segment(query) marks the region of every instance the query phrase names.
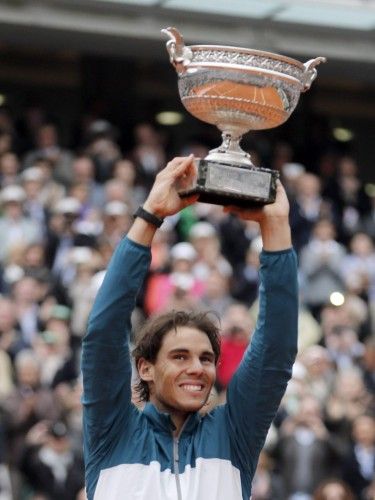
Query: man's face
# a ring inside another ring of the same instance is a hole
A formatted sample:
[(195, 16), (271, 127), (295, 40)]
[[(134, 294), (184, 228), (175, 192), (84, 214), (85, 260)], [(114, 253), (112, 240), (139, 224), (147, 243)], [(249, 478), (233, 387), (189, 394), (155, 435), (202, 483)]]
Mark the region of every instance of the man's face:
[(149, 372), (150, 400), (161, 410), (165, 410), (171, 413), (185, 413), (198, 411), (206, 402), (216, 377), (215, 357), (210, 340), (206, 334), (194, 328), (185, 326), (169, 332), (165, 335), (155, 363), (149, 365)]

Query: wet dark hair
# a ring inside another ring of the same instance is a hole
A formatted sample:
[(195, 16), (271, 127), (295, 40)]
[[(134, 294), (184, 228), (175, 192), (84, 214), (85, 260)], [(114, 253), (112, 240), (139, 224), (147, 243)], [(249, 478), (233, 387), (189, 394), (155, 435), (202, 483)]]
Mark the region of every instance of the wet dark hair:
[[(138, 361), (142, 358), (152, 363), (155, 362), (163, 341), (164, 336), (169, 332), (184, 326), (194, 328), (206, 334), (210, 341), (215, 357), (215, 365), (220, 357), (220, 332), (218, 323), (211, 318), (212, 313), (208, 312), (173, 311), (152, 317), (143, 326), (136, 336), (135, 343), (135, 347), (132, 353), (134, 358), (136, 367), (138, 366)], [(150, 395), (149, 387), (147, 382), (141, 380), (134, 386), (140, 401), (149, 401)]]

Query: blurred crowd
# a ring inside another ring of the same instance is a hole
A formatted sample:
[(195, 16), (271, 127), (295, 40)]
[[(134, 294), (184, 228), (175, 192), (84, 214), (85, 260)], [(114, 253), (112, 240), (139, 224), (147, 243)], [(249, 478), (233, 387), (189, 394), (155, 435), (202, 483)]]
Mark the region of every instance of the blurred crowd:
[[(70, 149), (62, 146), (57, 125), (46, 119), (41, 110), (32, 110), (22, 118), (22, 128), (9, 110), (1, 109), (0, 118), (0, 500), (85, 500), (81, 416), (80, 346), (88, 315), (113, 251), (130, 226), (135, 209), (143, 202), (156, 174), (170, 158), (163, 135), (149, 122), (134, 127), (134, 145), (126, 152), (119, 145), (119, 133), (107, 120), (88, 119), (80, 144)], [(299, 257), (300, 302), (298, 355), (288, 389), (267, 438), (254, 480), (252, 500), (374, 500), (375, 427), (374, 412), (375, 371), (375, 185), (364, 185), (356, 159), (348, 154), (322, 154), (314, 166), (296, 163), (290, 143), (269, 144), (268, 165), (255, 150), (252, 155), (253, 162), (278, 169), (291, 201), (290, 219), (294, 245)], [(258, 225), (224, 214), (219, 206), (198, 203), (165, 220), (153, 243), (151, 269), (132, 318), (135, 333), (148, 316), (170, 308), (209, 309), (222, 318), (222, 353), (218, 369), (218, 379), (207, 410), (225, 401), (225, 390), (249, 342), (256, 322), (259, 257), (262, 246)], [(175, 153), (205, 157), (208, 147), (194, 140)]]

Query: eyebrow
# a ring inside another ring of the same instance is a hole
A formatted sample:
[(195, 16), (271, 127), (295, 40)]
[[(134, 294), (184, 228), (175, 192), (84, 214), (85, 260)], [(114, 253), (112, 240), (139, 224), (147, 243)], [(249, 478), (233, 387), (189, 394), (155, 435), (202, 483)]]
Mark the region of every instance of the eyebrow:
[[(190, 350), (186, 348), (182, 347), (180, 348), (176, 348), (169, 351), (169, 354), (175, 354), (180, 353), (189, 354), (190, 352)], [(215, 358), (214, 352), (212, 351), (204, 351), (200, 353), (200, 356), (207, 356), (213, 359)]]

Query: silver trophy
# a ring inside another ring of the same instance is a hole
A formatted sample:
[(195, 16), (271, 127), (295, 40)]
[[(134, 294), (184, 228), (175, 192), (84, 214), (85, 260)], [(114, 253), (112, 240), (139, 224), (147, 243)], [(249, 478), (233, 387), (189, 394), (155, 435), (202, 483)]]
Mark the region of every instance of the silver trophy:
[(327, 60), (322, 56), (303, 63), (288, 57), (268, 52), (228, 46), (199, 45), (185, 46), (182, 36), (176, 28), (170, 27), (162, 30), (169, 38), (166, 44), (170, 59), (178, 74), (178, 87), (181, 100), (187, 111), (200, 120), (217, 126), (222, 132), (223, 143), (198, 162), (197, 177), (191, 185), (181, 185), (179, 192), (181, 198), (199, 193), (199, 201), (223, 205), (232, 205), (259, 206), (274, 202), (276, 194), (276, 181), (279, 175), (277, 171), (253, 166), (249, 153), (242, 150), (240, 146), (241, 137), (250, 130), (258, 130), (276, 127), (287, 120), (297, 105), (300, 93), (308, 90), (317, 75), (316, 65)]

